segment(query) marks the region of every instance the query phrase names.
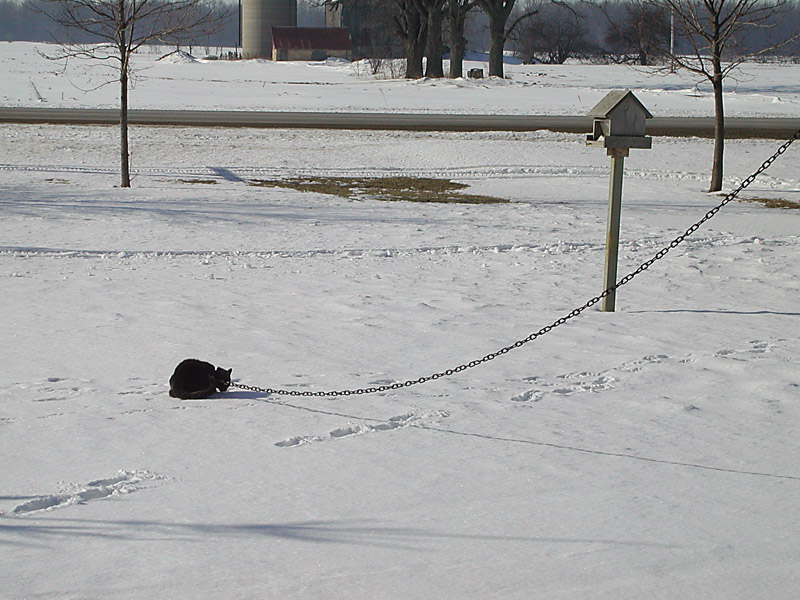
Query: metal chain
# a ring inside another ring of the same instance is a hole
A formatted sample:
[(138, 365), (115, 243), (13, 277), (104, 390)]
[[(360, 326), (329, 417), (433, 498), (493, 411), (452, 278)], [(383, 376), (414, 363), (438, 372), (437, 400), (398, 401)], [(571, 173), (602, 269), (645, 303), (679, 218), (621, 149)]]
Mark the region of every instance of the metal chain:
[(426, 376), (401, 382), (371, 387), (331, 391), (305, 391), (265, 388), (232, 382), (231, 387), (267, 394), (300, 397), (326, 397), (374, 394), (413, 386), (456, 374), (483, 364), (524, 345), (534, 340), (571, 320), (649, 268), (652, 264), (661, 259), (672, 249), (679, 245), (735, 198), (746, 188), (800, 137), (800, 129), (788, 140), (752, 174), (743, 181), (716, 206), (710, 210), (699, 220), (635, 270), (623, 277), (619, 281), (571, 312), (526, 337), (481, 358)]

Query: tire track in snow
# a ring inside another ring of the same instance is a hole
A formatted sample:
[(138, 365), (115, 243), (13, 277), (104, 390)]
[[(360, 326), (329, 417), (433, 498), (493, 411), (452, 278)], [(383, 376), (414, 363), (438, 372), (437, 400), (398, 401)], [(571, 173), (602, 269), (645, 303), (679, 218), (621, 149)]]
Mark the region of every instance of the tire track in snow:
[[(403, 176), (408, 177), (440, 178), (464, 180), (472, 179), (505, 178), (513, 179), (546, 177), (591, 178), (607, 178), (609, 169), (605, 166), (579, 165), (477, 165), (473, 166), (434, 168), (379, 168), (375, 167), (349, 168), (323, 168), (307, 167), (301, 168), (240, 166), (224, 167), (225, 172), (234, 174), (244, 180), (263, 177), (278, 179), (319, 176), (326, 177), (354, 177), (379, 178)], [(223, 181), (227, 179), (220, 175), (220, 166), (201, 167), (137, 167), (131, 169), (131, 175), (157, 177), (202, 177)], [(99, 166), (0, 164), (0, 171), (113, 175), (118, 175), (118, 168)], [(684, 171), (673, 171), (641, 169), (626, 169), (626, 178), (706, 181), (707, 173), (688, 173)], [(773, 178), (773, 185), (780, 183), (797, 184)], [(764, 175), (762, 180), (766, 181), (769, 176)]]
[[(563, 255), (577, 253), (602, 251), (605, 244), (599, 243), (559, 241), (545, 244), (512, 244), (429, 246), (398, 248), (327, 248), (291, 250), (174, 250), (76, 249), (27, 246), (0, 246), (0, 255), (27, 258), (41, 257), (110, 260), (196, 258), (201, 260), (222, 259), (226, 260), (281, 259), (299, 259), (323, 257), (356, 258), (393, 258), (423, 255), (489, 254), (522, 253), (528, 252), (549, 255)], [(779, 247), (795, 244), (788, 240), (765, 240), (752, 236), (735, 239), (729, 235), (711, 235), (706, 237), (696, 237), (683, 243), (691, 250), (702, 248), (726, 247), (757, 242), (762, 246)], [(664, 238), (647, 238), (622, 242), (619, 247), (626, 252), (651, 251), (664, 245)]]
[[(267, 178), (274, 179), (289, 179), (301, 177), (379, 178), (396, 177), (408, 177), (465, 180), (506, 179), (518, 179), (550, 177), (606, 179), (609, 175), (607, 166), (579, 165), (476, 165), (457, 167), (422, 168), (407, 167), (401, 168), (385, 167), (333, 168), (305, 167), (301, 168), (236, 166), (230, 167), (211, 166), (197, 167), (136, 167), (131, 169), (132, 175), (143, 177), (158, 177), (173, 178), (186, 177), (205, 178), (220, 182), (231, 181), (230, 176), (234, 176), (246, 184), (249, 179)], [(117, 167), (61, 165), (17, 165), (0, 163), (0, 172), (7, 171), (117, 176), (119, 171)], [(708, 175), (704, 172), (669, 171), (662, 169), (644, 169), (626, 168), (625, 177), (633, 179), (669, 181), (690, 181), (705, 182)], [(761, 185), (773, 189), (796, 189), (800, 180), (786, 179), (763, 173), (759, 178)], [(739, 182), (736, 178), (730, 178), (731, 185)]]
[(8, 254), (19, 257), (91, 258), (114, 259), (125, 259), (140, 258), (157, 259), (164, 258), (168, 259), (185, 257), (206, 259), (219, 258), (259, 258), (263, 259), (282, 258), (311, 258), (329, 256), (346, 258), (381, 257), (389, 258), (430, 254), (496, 254), (512, 252), (536, 252), (548, 254), (568, 254), (574, 252), (592, 251), (603, 248), (602, 244), (587, 243), (558, 242), (549, 244), (510, 244), (431, 246), (400, 248), (377, 248), (286, 250), (237, 251), (198, 250), (194, 251), (107, 250), (77, 249), (18, 246), (0, 246), (0, 254)]

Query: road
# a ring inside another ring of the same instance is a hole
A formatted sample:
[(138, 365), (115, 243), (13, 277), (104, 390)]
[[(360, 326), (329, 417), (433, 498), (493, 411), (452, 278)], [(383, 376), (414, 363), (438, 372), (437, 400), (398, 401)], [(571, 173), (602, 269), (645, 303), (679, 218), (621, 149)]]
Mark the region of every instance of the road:
[[(531, 131), (543, 129), (560, 132), (587, 133), (591, 131), (591, 118), (583, 116), (420, 114), (400, 113), (346, 113), (168, 110), (133, 109), (128, 112), (129, 124), (136, 125), (277, 128), (310, 128), (430, 131)], [(0, 123), (40, 123), (81, 125), (100, 124), (115, 124), (119, 122), (119, 111), (115, 109), (0, 107)], [(726, 137), (767, 137), (784, 139), (792, 136), (800, 127), (800, 118), (754, 118), (726, 117)], [(714, 124), (712, 117), (656, 117), (647, 121), (648, 135), (695, 136), (712, 137)]]

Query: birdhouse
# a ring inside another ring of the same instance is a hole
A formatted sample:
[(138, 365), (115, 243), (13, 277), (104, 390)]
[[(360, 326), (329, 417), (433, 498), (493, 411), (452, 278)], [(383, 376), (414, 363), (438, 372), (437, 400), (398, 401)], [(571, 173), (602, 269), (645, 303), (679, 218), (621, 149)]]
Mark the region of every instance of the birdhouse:
[(611, 169), (604, 278), (604, 294), (601, 307), (603, 311), (614, 312), (617, 283), (617, 269), (624, 158), (628, 156), (630, 148), (650, 149), (652, 145), (652, 138), (645, 136), (645, 120), (653, 117), (630, 90), (617, 90), (609, 92), (587, 115), (593, 117), (593, 132), (587, 136), (586, 145), (606, 148), (611, 160)]
[(652, 145), (652, 138), (645, 136), (645, 119), (653, 118), (651, 114), (630, 90), (615, 90), (610, 92), (589, 112), (588, 116), (593, 117), (593, 132), (587, 136), (587, 145), (604, 147), (610, 149), (623, 149), (634, 148), (649, 149)]

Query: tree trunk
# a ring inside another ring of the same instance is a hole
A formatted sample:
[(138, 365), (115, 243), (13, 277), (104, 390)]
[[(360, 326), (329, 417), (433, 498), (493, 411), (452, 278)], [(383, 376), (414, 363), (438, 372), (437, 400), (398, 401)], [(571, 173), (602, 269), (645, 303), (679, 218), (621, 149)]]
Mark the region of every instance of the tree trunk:
[(504, 77), (503, 66), (504, 50), (504, 46), (506, 38), (506, 25), (510, 14), (515, 4), (515, 0), (476, 0), (478, 4), (486, 15), (489, 22), (489, 76)]
[(423, 64), (425, 45), (423, 41), (416, 37), (407, 45), (406, 76), (407, 79), (419, 79), (423, 77)]
[(443, 62), (442, 25), (443, 11), (442, 13), (443, 0), (436, 0), (429, 4), (427, 12), (427, 60), (425, 76), (432, 78), (440, 78), (444, 77)]
[(721, 73), (715, 73), (712, 82), (714, 97), (715, 114), (714, 117), (714, 144), (712, 170), (711, 181), (709, 191), (716, 192), (722, 190), (723, 180), (723, 165), (725, 133), (723, 97), (723, 79)]
[(463, 63), (466, 45), (466, 41), (464, 33), (467, 11), (459, 0), (448, 0), (450, 56), (449, 78), (459, 78), (463, 77)]
[(505, 28), (506, 20), (501, 18), (496, 14), (489, 13), (489, 61), (488, 65), (489, 69), (489, 76), (504, 77), (503, 65), (505, 36)]
[(120, 71), (120, 131), (121, 187), (130, 188), (129, 152), (128, 137), (128, 76), (127, 65), (124, 61)]
[(121, 176), (121, 187), (130, 188), (129, 152), (128, 137), (128, 91), (130, 54), (128, 40), (129, 28), (131, 24), (127, 21), (125, 0), (117, 0), (116, 11), (114, 15), (114, 28), (115, 45), (118, 52), (119, 66), (120, 98), (120, 142)]
[(423, 16), (410, 0), (401, 4), (402, 14), (400, 32), (404, 42), (406, 59), (406, 71), (405, 78), (410, 79), (418, 79), (423, 77), (423, 61), (426, 43), (427, 24)]

